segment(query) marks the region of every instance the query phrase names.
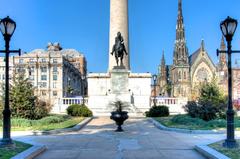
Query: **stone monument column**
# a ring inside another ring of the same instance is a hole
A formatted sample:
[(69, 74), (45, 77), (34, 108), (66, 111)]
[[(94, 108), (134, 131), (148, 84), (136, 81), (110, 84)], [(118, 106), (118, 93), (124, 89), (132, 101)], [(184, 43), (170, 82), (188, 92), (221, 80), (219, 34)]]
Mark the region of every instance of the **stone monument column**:
[(115, 44), (115, 37), (116, 37), (118, 32), (120, 32), (121, 33), (124, 40), (125, 47), (128, 54), (127, 56), (124, 56), (123, 60), (123, 64), (127, 70), (130, 70), (130, 62), (129, 56), (130, 56), (129, 52), (128, 33), (128, 0), (110, 0), (110, 25), (109, 42), (109, 66), (108, 71), (111, 71), (116, 64), (115, 56), (111, 56), (110, 52), (112, 52), (113, 45)]

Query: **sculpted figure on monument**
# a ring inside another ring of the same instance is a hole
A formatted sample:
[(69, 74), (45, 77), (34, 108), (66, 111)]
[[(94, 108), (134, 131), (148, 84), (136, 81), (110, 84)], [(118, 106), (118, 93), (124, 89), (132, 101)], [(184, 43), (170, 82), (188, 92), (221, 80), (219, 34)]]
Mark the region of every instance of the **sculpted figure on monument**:
[(122, 61), (124, 56), (124, 52), (127, 56), (129, 54), (126, 51), (125, 45), (124, 44), (124, 40), (120, 32), (118, 32), (116, 37), (115, 40), (115, 45), (114, 43), (113, 48), (111, 54), (113, 55), (115, 52), (115, 57), (117, 65), (118, 67), (119, 65), (119, 59), (120, 57), (120, 62), (121, 62), (120, 66), (123, 66), (123, 62)]

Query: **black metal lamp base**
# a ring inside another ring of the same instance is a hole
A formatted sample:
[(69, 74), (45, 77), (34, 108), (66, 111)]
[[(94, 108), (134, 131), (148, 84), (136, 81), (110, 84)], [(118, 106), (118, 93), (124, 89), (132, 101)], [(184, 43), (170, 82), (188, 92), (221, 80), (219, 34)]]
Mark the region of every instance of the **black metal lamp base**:
[(12, 140), (13, 139), (2, 139), (0, 142), (0, 147), (10, 147), (14, 146), (14, 144)]
[(237, 140), (227, 140), (227, 138), (223, 144), (223, 147), (228, 148), (238, 148), (239, 146), (237, 142), (235, 141)]

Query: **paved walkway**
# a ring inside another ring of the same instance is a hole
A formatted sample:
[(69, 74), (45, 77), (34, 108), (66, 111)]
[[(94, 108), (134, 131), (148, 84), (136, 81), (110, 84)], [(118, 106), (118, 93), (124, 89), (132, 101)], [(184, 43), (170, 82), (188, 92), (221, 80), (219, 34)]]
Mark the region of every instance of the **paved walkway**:
[(57, 135), (53, 136), (34, 136), (14, 137), (16, 139), (29, 142), (35, 144), (43, 144), (47, 146), (48, 150), (38, 157), (36, 159), (204, 159), (201, 155), (196, 152), (193, 148), (195, 144), (203, 144), (225, 138), (225, 135), (210, 135), (188, 134), (164, 131), (158, 129), (145, 119), (128, 119), (124, 127), (125, 132), (120, 133), (114, 132), (115, 126), (113, 122), (108, 118), (98, 118), (93, 120), (81, 130), (77, 132)]

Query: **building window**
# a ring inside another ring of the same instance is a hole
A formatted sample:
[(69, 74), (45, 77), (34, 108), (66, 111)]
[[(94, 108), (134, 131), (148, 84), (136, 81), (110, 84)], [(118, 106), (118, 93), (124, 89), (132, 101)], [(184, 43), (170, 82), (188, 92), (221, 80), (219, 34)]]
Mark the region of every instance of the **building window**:
[(46, 66), (42, 66), (41, 68), (41, 72), (47, 72), (47, 67)]
[(35, 62), (33, 61), (35, 60), (31, 58), (29, 61), (31, 63)]
[(53, 80), (57, 80), (57, 75), (53, 75)]
[(47, 75), (41, 75), (41, 80), (47, 80)]
[(41, 82), (39, 84), (41, 89), (42, 88), (46, 88), (47, 87), (47, 83), (45, 82)]
[(179, 79), (181, 79), (181, 72), (179, 70)]
[(53, 82), (53, 88), (57, 88), (57, 83), (55, 82)]
[(18, 67), (17, 72), (24, 73), (25, 71), (24, 67)]
[(42, 96), (46, 96), (46, 91), (41, 91)]
[(24, 60), (20, 58), (19, 61), (20, 64), (23, 64)]
[(53, 61), (53, 63), (57, 63), (58, 62), (57, 59), (54, 58)]
[(29, 80), (34, 80), (34, 76), (32, 74), (30, 77), (29, 75)]
[(53, 66), (53, 72), (57, 72), (57, 66)]
[(186, 79), (186, 72), (184, 72), (184, 79)]
[(57, 91), (53, 91), (53, 96), (57, 96)]
[(34, 66), (33, 66), (31, 67), (30, 68), (30, 72), (34, 72)]
[(43, 59), (42, 57), (41, 62), (46, 63), (46, 59), (44, 57)]
[(3, 73), (2, 78), (2, 80), (5, 80), (5, 75)]

